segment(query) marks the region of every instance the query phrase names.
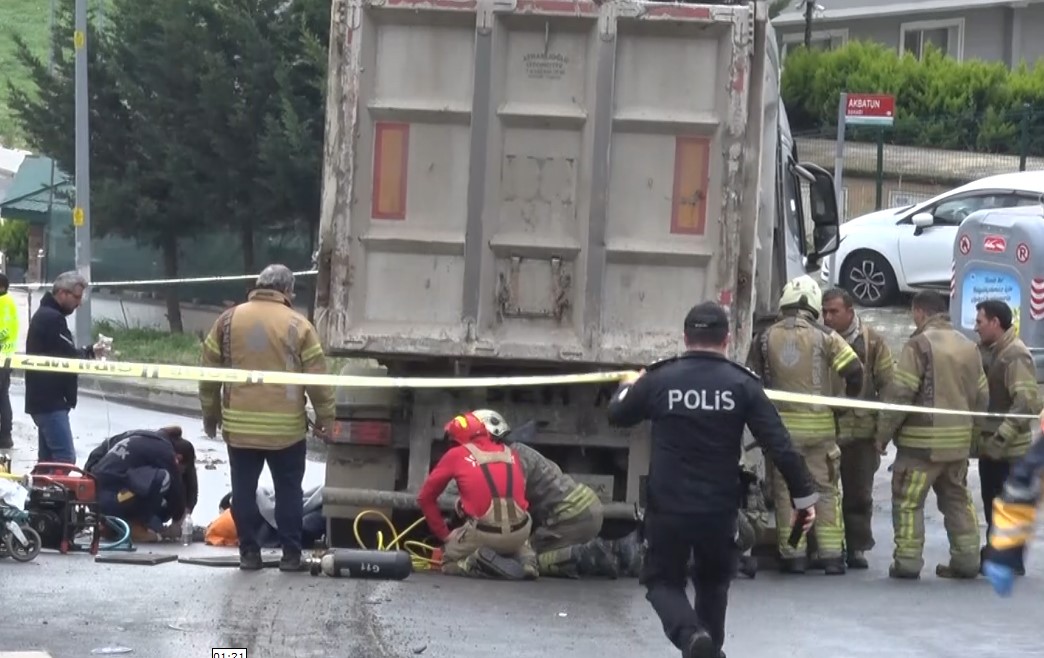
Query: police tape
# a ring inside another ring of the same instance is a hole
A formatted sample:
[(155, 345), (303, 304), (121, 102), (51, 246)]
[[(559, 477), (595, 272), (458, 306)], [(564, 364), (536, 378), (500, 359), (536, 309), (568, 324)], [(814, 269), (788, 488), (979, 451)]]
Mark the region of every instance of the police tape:
[[(153, 380), (172, 380), (202, 382), (344, 387), (350, 388), (447, 389), (470, 389), (508, 387), (617, 383), (632, 373), (628, 370), (556, 375), (489, 377), (396, 377), (319, 374), (273, 371), (261, 371), (211, 367), (94, 360), (15, 354), (2, 359), (3, 367), (18, 370), (52, 372), (90, 376)], [(767, 396), (771, 401), (855, 409), (913, 413), (1038, 420), (1038, 415), (965, 411), (788, 392), (766, 389)]]
[[(186, 284), (227, 282), (245, 280), (253, 280), (257, 278), (258, 274), (244, 274), (242, 275), (226, 275), (185, 278), (157, 279), (90, 282), (89, 285), (95, 288), (116, 287), (152, 286)], [(40, 283), (13, 283), (8, 286), (13, 289), (27, 289), (35, 291), (44, 288), (49, 288), (51, 283), (42, 282)], [(307, 270), (293, 273), (295, 277), (300, 277), (316, 275), (319, 270)]]

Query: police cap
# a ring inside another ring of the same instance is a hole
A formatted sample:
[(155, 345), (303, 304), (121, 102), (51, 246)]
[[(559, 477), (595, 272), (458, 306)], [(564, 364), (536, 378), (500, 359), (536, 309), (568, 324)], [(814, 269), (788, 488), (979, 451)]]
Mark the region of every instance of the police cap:
[(717, 303), (708, 301), (698, 304), (691, 308), (684, 320), (684, 328), (686, 332), (720, 329), (729, 330), (729, 318), (724, 308)]

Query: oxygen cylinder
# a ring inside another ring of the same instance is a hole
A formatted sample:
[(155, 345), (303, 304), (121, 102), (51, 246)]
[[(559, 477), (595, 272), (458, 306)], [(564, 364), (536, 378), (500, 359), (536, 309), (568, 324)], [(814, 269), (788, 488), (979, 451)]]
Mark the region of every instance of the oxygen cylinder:
[(335, 549), (327, 552), (320, 557), (310, 559), (310, 573), (314, 576), (322, 573), (329, 577), (342, 578), (348, 577), (357, 578), (391, 580), (401, 580), (407, 578), (412, 572), (412, 561), (409, 553), (402, 551), (388, 551), (349, 549)]

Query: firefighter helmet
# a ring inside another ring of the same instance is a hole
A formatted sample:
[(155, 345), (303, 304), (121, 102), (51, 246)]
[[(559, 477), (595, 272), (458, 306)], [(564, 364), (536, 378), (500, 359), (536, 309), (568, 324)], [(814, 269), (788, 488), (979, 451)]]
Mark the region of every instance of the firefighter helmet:
[(500, 413), (487, 409), (480, 409), (473, 412), (474, 416), (480, 420), (485, 426), (490, 435), (497, 440), (503, 440), (511, 432), (511, 428), (507, 422)]
[(779, 302), (780, 308), (795, 307), (800, 307), (812, 313), (818, 318), (821, 312), (822, 300), (822, 290), (815, 280), (811, 276), (803, 275), (789, 281), (784, 287)]
[(474, 412), (466, 412), (456, 416), (445, 425), (444, 430), (444, 439), (454, 441), (459, 444), (464, 445), (481, 436), (488, 436), (488, 431), (483, 423), (475, 416)]

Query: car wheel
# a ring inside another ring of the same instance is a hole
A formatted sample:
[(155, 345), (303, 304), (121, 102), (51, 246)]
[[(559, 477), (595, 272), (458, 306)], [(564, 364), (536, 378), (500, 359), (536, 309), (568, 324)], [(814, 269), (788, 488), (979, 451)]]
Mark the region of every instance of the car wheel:
[(852, 295), (859, 304), (868, 307), (880, 307), (889, 304), (896, 296), (898, 288), (894, 270), (884, 257), (873, 251), (859, 251), (849, 256), (843, 264), (841, 280), (842, 286)]

